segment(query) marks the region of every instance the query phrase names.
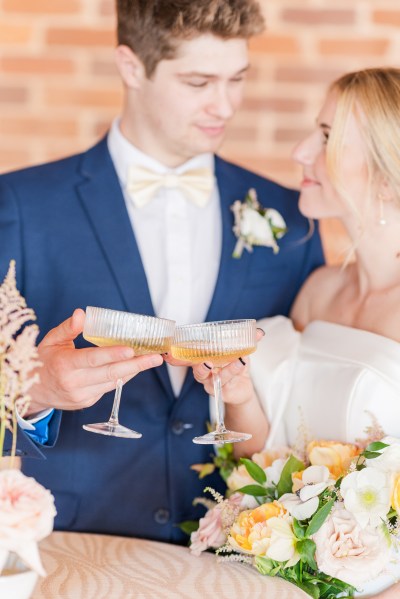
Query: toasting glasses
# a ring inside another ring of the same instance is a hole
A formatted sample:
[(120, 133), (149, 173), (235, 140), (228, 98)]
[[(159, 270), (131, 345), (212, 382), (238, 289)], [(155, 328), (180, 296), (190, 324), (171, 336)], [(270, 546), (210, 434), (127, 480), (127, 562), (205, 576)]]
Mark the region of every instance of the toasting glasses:
[(256, 347), (256, 320), (232, 320), (230, 321), (221, 321), (190, 325), (176, 326), (174, 339), (171, 348), (171, 353), (174, 358), (192, 363), (200, 363), (209, 361), (213, 364), (212, 373), (214, 386), (215, 404), (217, 420), (216, 430), (202, 436), (193, 438), (194, 443), (203, 444), (219, 444), (245, 441), (251, 438), (250, 434), (226, 430), (224, 422), (223, 410), (222, 390), (220, 372), (222, 366), (232, 361), (255, 351)]
[[(98, 346), (124, 345), (133, 348), (136, 356), (152, 353), (164, 353), (169, 351), (175, 328), (175, 321), (120, 311), (88, 306), (86, 310), (86, 315), (83, 333), (83, 337), (88, 341)], [(119, 424), (118, 415), (123, 382), (118, 378), (112, 410), (109, 420), (106, 422), (83, 425), (84, 430), (96, 433), (111, 436), (129, 438), (141, 438), (142, 434)]]

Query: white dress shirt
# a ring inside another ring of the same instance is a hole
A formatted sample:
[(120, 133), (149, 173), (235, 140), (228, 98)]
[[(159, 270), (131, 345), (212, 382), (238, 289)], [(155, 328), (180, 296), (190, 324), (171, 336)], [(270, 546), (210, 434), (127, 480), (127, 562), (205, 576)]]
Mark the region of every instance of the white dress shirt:
[[(108, 146), (123, 192), (129, 216), (136, 239), (146, 275), (154, 311), (157, 316), (176, 320), (177, 324), (182, 324), (203, 322), (207, 314), (218, 276), (222, 242), (222, 222), (218, 189), (216, 183), (206, 206), (199, 208), (187, 199), (180, 189), (160, 188), (149, 203), (139, 208), (135, 206), (126, 189), (129, 168), (134, 165), (144, 167), (160, 174), (173, 173), (180, 174), (190, 169), (209, 168), (214, 172), (214, 156), (208, 153), (197, 156), (175, 169), (168, 168), (153, 158), (143, 153), (133, 146), (121, 133), (118, 119), (113, 122), (108, 138)], [(168, 367), (171, 382), (175, 395), (179, 395), (187, 368)]]

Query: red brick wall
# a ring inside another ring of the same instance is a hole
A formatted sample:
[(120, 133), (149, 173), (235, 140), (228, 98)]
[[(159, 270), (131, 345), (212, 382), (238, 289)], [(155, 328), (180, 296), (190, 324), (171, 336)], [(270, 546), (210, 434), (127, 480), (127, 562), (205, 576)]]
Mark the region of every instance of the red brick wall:
[[(121, 88), (113, 63), (113, 54), (115, 18), (113, 0), (0, 0), (0, 171), (38, 163), (84, 149), (93, 143), (106, 129), (112, 118), (118, 113), (121, 101)], [(335, 77), (348, 70), (383, 64), (400, 65), (400, 5), (398, 0), (337, 0), (334, 4), (321, 0), (262, 0), (268, 26), (266, 34), (251, 43), (252, 70), (249, 79), (243, 108), (237, 116), (222, 150), (223, 155), (294, 187), (301, 176), (290, 159), (290, 153), (295, 143), (312, 127), (327, 85)], [(342, 235), (336, 223), (324, 223), (324, 233), (330, 260), (338, 260)]]

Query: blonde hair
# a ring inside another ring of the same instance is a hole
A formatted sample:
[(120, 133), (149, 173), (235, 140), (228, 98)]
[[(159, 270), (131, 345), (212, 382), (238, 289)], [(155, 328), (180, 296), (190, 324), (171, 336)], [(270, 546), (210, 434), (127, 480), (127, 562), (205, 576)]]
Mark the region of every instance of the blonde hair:
[[(337, 190), (348, 204), (350, 209), (359, 219), (362, 228), (366, 216), (370, 213), (379, 185), (384, 181), (388, 184), (396, 199), (400, 199), (400, 69), (389, 68), (372, 68), (346, 74), (334, 81), (329, 90), (336, 95), (337, 103), (336, 110), (327, 146), (327, 165), (328, 171)], [(344, 146), (346, 128), (351, 115), (355, 116), (365, 147), (365, 158), (367, 163), (369, 182), (365, 211), (361, 215), (346, 190), (346, 183), (338, 175)]]
[(126, 45), (132, 49), (144, 64), (147, 77), (150, 78), (161, 60), (175, 58), (180, 41), (194, 38), (202, 34), (212, 34), (223, 39), (240, 38), (247, 39), (262, 32), (265, 26), (264, 20), (259, 2), (255, 0), (116, 0), (118, 26), (117, 31), (118, 43)]

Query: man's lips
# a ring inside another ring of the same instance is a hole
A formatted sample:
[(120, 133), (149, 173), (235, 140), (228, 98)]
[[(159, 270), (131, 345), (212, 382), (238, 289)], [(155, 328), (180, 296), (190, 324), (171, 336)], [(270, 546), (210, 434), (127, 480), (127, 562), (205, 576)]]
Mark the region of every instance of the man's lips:
[(197, 126), (202, 132), (211, 137), (217, 137), (223, 134), (225, 130), (225, 125), (197, 125)]

